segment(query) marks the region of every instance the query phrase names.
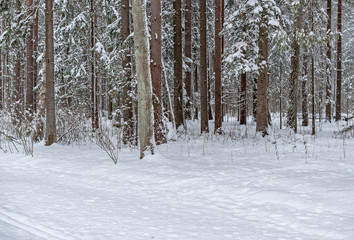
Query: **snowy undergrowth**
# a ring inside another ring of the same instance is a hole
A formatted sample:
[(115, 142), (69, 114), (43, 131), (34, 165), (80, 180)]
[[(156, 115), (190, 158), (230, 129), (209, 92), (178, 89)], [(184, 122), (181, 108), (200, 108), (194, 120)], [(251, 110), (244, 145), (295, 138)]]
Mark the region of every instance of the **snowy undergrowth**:
[(138, 161), (139, 152), (133, 148), (122, 147), (119, 153), (119, 162), (114, 166), (108, 155), (95, 144), (72, 145), (44, 147), (41, 143), (34, 146), (34, 157), (0, 152), (0, 240), (7, 240), (56, 240), (60, 240), (173, 239), (202, 240), (225, 239), (259, 240), (278, 239), (331, 240), (340, 239), (349, 240), (354, 239), (354, 187), (354, 139), (336, 134), (339, 130), (345, 127), (345, 123), (325, 124), (315, 137), (308, 135), (310, 128), (301, 128), (298, 135), (286, 129), (281, 130), (274, 124), (265, 138), (255, 133), (253, 123), (246, 127), (231, 122), (225, 124), (224, 135), (200, 134), (198, 122), (188, 122), (188, 134), (183, 134), (176, 140), (160, 146), (156, 155)]

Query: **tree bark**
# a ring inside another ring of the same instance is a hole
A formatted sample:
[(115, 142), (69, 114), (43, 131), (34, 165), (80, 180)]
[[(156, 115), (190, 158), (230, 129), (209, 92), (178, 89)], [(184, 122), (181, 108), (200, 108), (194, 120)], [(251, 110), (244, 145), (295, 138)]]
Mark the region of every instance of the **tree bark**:
[(161, 22), (161, 0), (152, 0), (151, 3), (151, 65), (151, 73), (153, 93), (154, 119), (155, 141), (157, 145), (164, 143), (166, 143), (165, 128), (163, 122), (162, 100), (161, 87), (162, 64), (161, 60), (162, 54)]
[(215, 125), (215, 133), (220, 132), (222, 132), (220, 130), (222, 126), (222, 95), (222, 38), (220, 34), (222, 30), (222, 0), (215, 0), (215, 64), (214, 62), (215, 70)]
[(198, 116), (199, 114), (197, 101), (196, 96), (197, 95), (199, 90), (198, 89), (198, 79), (199, 81), (198, 74), (198, 66), (195, 66), (194, 75), (194, 102), (195, 106), (194, 111), (194, 115), (193, 119), (198, 120), (199, 116)]
[(182, 75), (183, 71), (182, 64), (183, 64), (182, 57), (182, 23), (181, 4), (181, 0), (174, 0), (174, 10), (175, 12), (173, 20), (174, 30), (174, 106), (175, 112), (176, 128), (178, 129), (183, 123), (183, 82)]
[(123, 143), (125, 144), (134, 142), (134, 133), (133, 110), (133, 104), (131, 95), (132, 93), (131, 81), (132, 83), (131, 74), (131, 64), (130, 49), (128, 43), (123, 41), (126, 41), (130, 34), (130, 19), (129, 4), (129, 0), (122, 0), (121, 6), (122, 22), (122, 37), (123, 45), (125, 48), (123, 63), (123, 68), (125, 71), (125, 83), (123, 89), (123, 118), (124, 122), (123, 131)]
[(34, 40), (34, 23), (33, 19), (34, 15), (33, 6), (33, 0), (26, 0), (25, 3), (26, 4), (27, 16), (29, 18), (28, 27), (28, 31), (26, 41), (26, 110), (28, 115), (27, 116), (30, 122), (31, 120), (32, 122), (32, 116), (34, 107), (33, 104), (34, 103), (33, 99), (34, 91), (33, 92), (34, 84), (34, 60), (33, 56), (34, 50), (33, 52)]
[(339, 34), (337, 44), (337, 82), (336, 87), (337, 85), (336, 94), (336, 121), (342, 120), (341, 119), (341, 99), (342, 79), (342, 0), (338, 0), (338, 9), (337, 26), (337, 30)]
[(298, 84), (299, 68), (300, 50), (300, 46), (298, 40), (298, 35), (302, 29), (303, 4), (303, 1), (300, 1), (297, 12), (293, 34), (293, 38), (291, 46), (293, 53), (291, 57), (291, 72), (289, 84), (289, 100), (288, 119), (288, 123), (289, 127), (293, 129), (296, 134), (297, 132), (297, 104)]
[(154, 153), (154, 140), (153, 117), (152, 92), (150, 66), (149, 45), (147, 29), (146, 8), (145, 0), (133, 0), (133, 12), (134, 34), (135, 57), (138, 87), (138, 124), (139, 134), (140, 154), (140, 158), (144, 157), (147, 151)]
[(200, 52), (200, 91), (201, 113), (201, 132), (209, 132), (208, 119), (208, 85), (207, 80), (208, 82), (207, 75), (207, 19), (206, 10), (207, 12), (206, 4), (206, 0), (200, 0), (200, 39), (201, 43)]
[(240, 100), (240, 124), (242, 125), (246, 125), (247, 121), (247, 117), (246, 106), (247, 108), (246, 99), (247, 82), (246, 78), (247, 79), (246, 73), (242, 73), (241, 76), (241, 88), (240, 95), (241, 93)]
[(267, 102), (268, 94), (267, 90), (268, 88), (268, 28), (265, 15), (265, 12), (263, 12), (260, 26), (259, 35), (259, 55), (261, 56), (259, 60), (260, 67), (258, 80), (257, 83), (257, 95), (256, 124), (256, 131), (264, 133), (262, 134), (267, 134), (268, 120)]
[(302, 126), (308, 126), (309, 122), (308, 115), (308, 103), (307, 96), (308, 98), (307, 85), (308, 69), (307, 54), (308, 53), (304, 53), (303, 65), (304, 69), (304, 75), (302, 81), (302, 88), (301, 86), (302, 94)]
[(95, 55), (95, 49), (94, 51), (95, 43), (95, 24), (96, 20), (95, 5), (95, 1), (91, 0), (91, 10), (90, 8), (91, 16), (91, 109), (92, 127), (93, 131), (97, 130), (99, 126), (98, 113), (98, 85), (96, 72)]
[(46, 56), (46, 60), (45, 58), (46, 64), (46, 124), (45, 141), (45, 145), (49, 146), (55, 142), (56, 142), (56, 125), (55, 104), (54, 81), (54, 52), (53, 15), (53, 0), (46, 0), (45, 20), (46, 38), (45, 36)]
[[(192, 60), (192, 42), (191, 44), (192, 38), (192, 0), (186, 0), (186, 4), (185, 23), (185, 56), (190, 60)], [(185, 118), (189, 120), (191, 119), (192, 106), (191, 101), (192, 103), (192, 63), (188, 61), (187, 63), (188, 69), (185, 74), (185, 84), (186, 92), (187, 96), (186, 97), (187, 99), (185, 109)]]
[[(35, 13), (34, 18), (34, 27), (33, 31), (34, 37), (33, 35), (34, 40), (33, 47), (33, 61), (34, 59), (33, 66), (33, 83), (34, 89), (37, 85), (38, 81), (38, 66), (37, 62), (38, 52), (38, 42), (39, 18), (39, 8), (38, 10), (39, 4), (39, 0), (35, 0), (34, 5), (34, 9)], [(37, 93), (35, 90), (33, 95), (34, 101), (34, 111), (37, 112)]]
[(331, 35), (331, 19), (332, 21), (331, 12), (331, 1), (333, 0), (327, 0), (327, 14), (328, 18), (327, 27), (327, 32), (328, 36), (327, 43), (327, 61), (326, 68), (326, 118), (330, 123), (332, 119), (331, 98), (332, 87), (331, 80), (331, 74), (332, 70), (331, 65), (331, 39), (330, 41)]

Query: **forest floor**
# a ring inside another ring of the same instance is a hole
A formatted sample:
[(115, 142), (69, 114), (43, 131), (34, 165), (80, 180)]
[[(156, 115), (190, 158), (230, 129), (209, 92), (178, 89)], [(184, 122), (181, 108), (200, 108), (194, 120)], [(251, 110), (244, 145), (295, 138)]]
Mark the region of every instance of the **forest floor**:
[(254, 133), (254, 124), (246, 128), (231, 124), (223, 136), (206, 135), (200, 136), (197, 122), (188, 124), (196, 132), (181, 136), (175, 141), (159, 146), (157, 154), (139, 160), (139, 150), (125, 148), (119, 151), (119, 163), (115, 166), (106, 153), (94, 144), (66, 146), (57, 144), (46, 148), (42, 143), (34, 144), (34, 157), (18, 153), (0, 153), (0, 240), (7, 240), (176, 240), (273, 240), (278, 239), (297, 240), (350, 240), (354, 239), (354, 136), (337, 136), (335, 131), (344, 127), (344, 123), (324, 124), (315, 138), (309, 134), (310, 129), (300, 129), (300, 134), (294, 135), (288, 130), (273, 130), (270, 135), (264, 138)]

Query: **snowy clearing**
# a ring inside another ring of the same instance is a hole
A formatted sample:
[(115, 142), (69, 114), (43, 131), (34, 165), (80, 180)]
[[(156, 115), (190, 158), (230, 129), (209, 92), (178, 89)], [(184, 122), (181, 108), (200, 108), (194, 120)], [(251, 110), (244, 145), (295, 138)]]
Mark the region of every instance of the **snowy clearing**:
[(354, 139), (334, 138), (328, 129), (319, 133), (316, 139), (309, 135), (298, 135), (289, 137), (285, 134), (273, 141), (271, 136), (264, 138), (252, 136), (235, 140), (222, 136), (186, 137), (159, 147), (159, 153), (138, 161), (138, 150), (124, 149), (119, 153), (119, 161), (116, 166), (97, 145), (76, 146), (58, 146), (46, 147), (41, 143), (34, 146), (34, 157), (0, 152), (0, 240), (103, 240), (175, 239), (182, 240), (208, 239), (272, 240), (276, 239), (333, 240), (339, 239), (354, 240)]

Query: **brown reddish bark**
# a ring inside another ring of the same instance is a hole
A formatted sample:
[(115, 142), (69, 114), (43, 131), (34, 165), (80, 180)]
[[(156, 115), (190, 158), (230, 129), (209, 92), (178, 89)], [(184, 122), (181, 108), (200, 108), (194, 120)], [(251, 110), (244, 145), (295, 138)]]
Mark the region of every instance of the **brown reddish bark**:
[(174, 0), (174, 8), (175, 12), (173, 20), (174, 30), (174, 107), (175, 113), (176, 129), (178, 129), (183, 123), (183, 84), (182, 75), (183, 71), (182, 64), (183, 64), (182, 57), (182, 23), (181, 4), (181, 0)]
[(163, 122), (162, 100), (161, 87), (162, 66), (161, 57), (162, 52), (161, 23), (161, 0), (152, 0), (151, 3), (151, 65), (151, 73), (153, 93), (154, 120), (155, 140), (157, 145), (164, 143), (166, 143), (165, 130)]
[[(192, 37), (192, 0), (186, 0), (186, 4), (185, 23), (185, 56), (189, 59), (191, 60), (192, 56), (192, 43), (191, 45)], [(191, 119), (192, 105), (191, 103), (192, 99), (192, 91), (191, 93), (192, 85), (192, 65), (190, 62), (186, 62), (189, 68), (186, 72), (185, 77), (185, 85), (187, 97), (187, 100), (185, 108), (185, 118), (187, 119)]]
[(220, 130), (222, 126), (222, 36), (221, 38), (220, 33), (222, 30), (222, 0), (215, 0), (215, 64), (214, 62), (215, 70), (215, 132), (220, 132)]
[(133, 105), (132, 98), (129, 96), (132, 94), (131, 81), (131, 64), (130, 49), (127, 42), (123, 42), (128, 38), (130, 34), (130, 17), (129, 4), (129, 0), (122, 0), (121, 6), (122, 22), (122, 33), (123, 45), (125, 49), (123, 63), (123, 67), (125, 70), (125, 83), (123, 89), (123, 118), (124, 122), (123, 131), (123, 140), (124, 144), (131, 143), (135, 141), (134, 137), (134, 133), (133, 112)]
[(200, 52), (200, 91), (201, 113), (201, 132), (209, 132), (208, 119), (208, 87), (207, 80), (208, 82), (207, 75), (207, 21), (206, 10), (207, 12), (206, 4), (206, 0), (200, 0), (200, 39), (201, 43)]

